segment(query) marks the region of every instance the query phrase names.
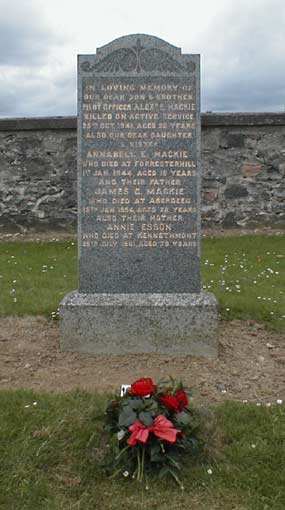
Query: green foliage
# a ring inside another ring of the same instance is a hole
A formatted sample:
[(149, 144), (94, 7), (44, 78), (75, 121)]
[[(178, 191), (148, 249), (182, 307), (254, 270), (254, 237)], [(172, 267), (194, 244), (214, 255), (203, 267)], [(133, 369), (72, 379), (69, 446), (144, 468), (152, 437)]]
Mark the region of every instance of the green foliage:
[(136, 418), (136, 414), (130, 405), (125, 405), (127, 406), (123, 406), (121, 411), (120, 411), (118, 419), (118, 423), (119, 427), (127, 427), (132, 424), (135, 420)]
[(189, 425), (191, 422), (191, 418), (190, 414), (185, 412), (186, 411), (182, 411), (182, 412), (176, 414), (175, 418), (178, 425), (180, 426)]
[[(0, 510), (122, 510), (168, 510), (173, 507), (177, 510), (188, 508), (192, 510), (285, 510), (285, 454), (284, 450), (285, 436), (285, 406), (274, 404), (269, 407), (237, 402), (227, 402), (213, 410), (208, 416), (207, 431), (211, 425), (216, 433), (212, 435), (202, 430), (202, 438), (212, 452), (199, 457), (194, 464), (192, 457), (187, 457), (183, 472), (184, 491), (180, 490), (170, 472), (166, 472), (161, 479), (149, 485), (149, 490), (145, 491), (145, 485), (130, 482), (128, 476), (109, 480), (102, 468), (103, 460), (109, 448), (106, 435), (102, 435), (102, 428), (106, 397), (101, 395), (76, 392), (61, 395), (36, 393), (28, 391), (1, 391), (0, 396)], [(157, 443), (152, 450), (153, 461), (159, 462), (161, 448)]]
[[(124, 473), (128, 473), (135, 479), (140, 482), (144, 480), (146, 484), (149, 477), (156, 476), (160, 478), (168, 474), (183, 488), (179, 475), (183, 458), (187, 454), (193, 456), (197, 449), (198, 441), (196, 437), (198, 423), (194, 424), (193, 411), (188, 408), (188, 400), (182, 382), (177, 383), (171, 376), (168, 380), (158, 382), (156, 386), (150, 378), (143, 378), (134, 382), (129, 390), (121, 397), (117, 396), (108, 403), (106, 413), (106, 430), (112, 434), (111, 438), (112, 450), (107, 459), (107, 469), (112, 473), (111, 477), (120, 476)], [(173, 436), (169, 430), (167, 436), (167, 429), (174, 429)], [(135, 442), (131, 442), (133, 436), (135, 436)]]
[(151, 413), (148, 411), (141, 411), (138, 416), (139, 420), (145, 425), (147, 426), (151, 426), (153, 422), (153, 419)]

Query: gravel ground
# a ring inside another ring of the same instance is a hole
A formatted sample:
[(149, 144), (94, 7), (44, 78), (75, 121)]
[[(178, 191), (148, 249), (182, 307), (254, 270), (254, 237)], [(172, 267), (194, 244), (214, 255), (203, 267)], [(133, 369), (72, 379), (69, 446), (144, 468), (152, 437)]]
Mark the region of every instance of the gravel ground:
[(151, 376), (156, 380), (169, 374), (179, 379), (193, 389), (193, 399), (214, 402), (230, 399), (270, 403), (285, 399), (285, 336), (267, 331), (262, 324), (252, 321), (220, 322), (219, 345), (219, 356), (215, 359), (192, 356), (171, 356), (154, 354), (126, 355), (91, 355), (61, 352), (59, 348), (59, 331), (58, 322), (39, 317), (10, 317), (0, 319), (0, 388), (29, 388), (57, 392), (64, 392), (77, 388), (102, 391), (115, 391), (121, 384), (128, 383), (142, 376)]

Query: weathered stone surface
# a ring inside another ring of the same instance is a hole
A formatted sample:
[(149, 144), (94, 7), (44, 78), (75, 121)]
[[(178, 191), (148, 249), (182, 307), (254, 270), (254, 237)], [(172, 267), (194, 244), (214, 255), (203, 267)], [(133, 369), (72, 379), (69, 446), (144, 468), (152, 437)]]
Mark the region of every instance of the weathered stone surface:
[(242, 148), (245, 146), (245, 142), (246, 138), (245, 135), (239, 132), (235, 133), (236, 132), (225, 132), (224, 135), (225, 140), (226, 141), (222, 142), (221, 146), (226, 149), (235, 148)]
[(254, 177), (260, 173), (263, 169), (263, 165), (260, 163), (252, 162), (248, 162), (241, 165), (241, 172), (244, 177)]
[(78, 120), (79, 236), (79, 292), (111, 293), (200, 292), (200, 269), (199, 250), (200, 228), (200, 81), (199, 55), (184, 55), (179, 48), (152, 36), (137, 34), (120, 38), (97, 50), (96, 55), (79, 55), (78, 60)]
[(215, 297), (211, 294), (202, 292), (193, 294), (87, 294), (72, 292), (65, 297), (60, 306), (61, 348), (64, 350), (96, 354), (103, 353), (112, 354), (154, 352), (172, 354), (191, 354), (211, 356), (217, 356), (217, 305)]
[(205, 202), (208, 203), (213, 203), (216, 201), (218, 194), (218, 192), (215, 188), (214, 190), (211, 190), (203, 191), (202, 195)]
[[(202, 114), (202, 205), (202, 225), (209, 227), (228, 227), (229, 214), (235, 218), (231, 226), (253, 227), (266, 225), (277, 228), (285, 227), (284, 199), (280, 187), (284, 179), (285, 165), (285, 113), (267, 114)], [(76, 225), (77, 211), (76, 180), (76, 118), (66, 118), (20, 119), (0, 119), (0, 229), (15, 230), (27, 229), (66, 228)], [(245, 135), (245, 146), (238, 148), (224, 148), (219, 144), (225, 137), (225, 131)], [(247, 188), (248, 195), (237, 200), (226, 199), (224, 192), (226, 187), (233, 184), (239, 184)], [(219, 192), (211, 203), (208, 199), (215, 187)]]
[(26, 130), (18, 132), (0, 131), (0, 224), (2, 228), (20, 230), (37, 226), (43, 229), (58, 228), (68, 228), (75, 224), (77, 218), (76, 195), (76, 135), (74, 131), (65, 128), (60, 130)]
[(226, 188), (224, 194), (227, 199), (235, 199), (243, 197), (248, 196), (248, 191), (246, 187), (242, 185), (238, 184), (232, 184)]
[[(274, 228), (285, 228), (285, 216), (284, 201), (279, 195), (280, 185), (283, 178), (282, 155), (285, 132), (285, 115), (256, 114), (220, 115), (213, 114), (207, 121), (211, 122), (213, 133), (209, 125), (202, 133), (202, 167), (203, 171), (202, 190), (202, 225), (209, 227), (213, 226), (229, 228), (236, 227), (248, 228), (264, 226), (270, 226)], [(211, 201), (215, 187), (219, 190), (215, 200)], [(217, 147), (212, 145), (213, 139), (220, 140)], [(224, 127), (228, 126), (228, 134)], [(236, 132), (236, 139), (232, 138)], [(225, 181), (220, 180), (221, 175)]]

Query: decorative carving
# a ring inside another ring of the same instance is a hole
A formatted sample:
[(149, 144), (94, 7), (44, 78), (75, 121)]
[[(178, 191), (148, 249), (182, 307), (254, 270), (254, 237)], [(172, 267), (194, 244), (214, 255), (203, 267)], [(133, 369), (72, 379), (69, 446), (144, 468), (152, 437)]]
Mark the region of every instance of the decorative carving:
[(114, 51), (105, 57), (100, 61), (92, 65), (88, 61), (81, 63), (81, 69), (86, 72), (135, 72), (140, 73), (141, 71), (150, 72), (158, 71), (159, 72), (166, 72), (178, 74), (188, 72), (193, 72), (195, 69), (195, 63), (191, 62), (188, 62), (184, 65), (179, 62), (166, 52), (160, 49), (154, 48), (144, 48), (141, 44), (140, 39), (138, 38), (135, 46), (131, 48), (122, 48)]

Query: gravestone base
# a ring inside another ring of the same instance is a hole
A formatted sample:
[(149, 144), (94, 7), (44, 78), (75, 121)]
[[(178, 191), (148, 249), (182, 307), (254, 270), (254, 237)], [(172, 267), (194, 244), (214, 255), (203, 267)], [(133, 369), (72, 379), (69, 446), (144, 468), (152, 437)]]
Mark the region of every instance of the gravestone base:
[(71, 351), (95, 354), (117, 354), (138, 353), (185, 354), (201, 355), (212, 357), (217, 356), (217, 333), (218, 323), (217, 302), (215, 297), (212, 293), (174, 294), (103, 294), (81, 293), (74, 291), (65, 296), (60, 305), (61, 349), (65, 351)]

